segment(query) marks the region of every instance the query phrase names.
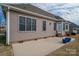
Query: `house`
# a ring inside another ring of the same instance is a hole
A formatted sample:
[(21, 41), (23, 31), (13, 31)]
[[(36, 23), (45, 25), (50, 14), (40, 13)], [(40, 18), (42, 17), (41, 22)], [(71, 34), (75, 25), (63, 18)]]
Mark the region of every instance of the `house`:
[(77, 34), (79, 34), (79, 28), (77, 28)]
[(67, 34), (65, 33), (69, 33), (69, 27), (70, 23), (66, 20), (65, 21), (62, 17), (56, 16), (54, 17), (57, 19), (62, 21), (60, 21), (56, 22), (57, 26), (56, 27), (57, 34), (61, 35), (59, 36), (63, 35), (63, 36)]
[(69, 31), (70, 33), (74, 33), (79, 34), (79, 26), (78, 25), (73, 23), (74, 22), (68, 22), (70, 23), (69, 28), (70, 26)]
[(10, 42), (15, 42), (19, 41), (28, 40), (36, 39), (45, 37), (54, 36), (55, 36), (57, 32), (64, 35), (65, 33), (63, 29), (64, 28), (64, 24), (66, 24), (65, 27), (66, 31), (70, 30), (69, 29), (69, 24), (63, 20), (55, 17), (56, 16), (52, 14), (39, 8), (34, 6), (30, 4), (1, 4), (5, 17), (7, 26), (6, 24), (7, 29), (6, 27), (7, 37), (7, 39), (6, 40), (8, 45)]

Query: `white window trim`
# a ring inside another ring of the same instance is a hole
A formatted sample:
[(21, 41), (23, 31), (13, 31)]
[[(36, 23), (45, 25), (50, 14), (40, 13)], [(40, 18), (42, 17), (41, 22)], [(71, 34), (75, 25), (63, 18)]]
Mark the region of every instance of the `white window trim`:
[[(25, 31), (19, 31), (19, 17), (21, 16), (27, 18), (35, 19), (36, 21), (36, 18), (29, 16), (22, 15), (18, 15), (18, 32), (22, 32), (20, 33), (24, 32), (22, 33), (27, 32), (28, 33), (32, 32), (36, 32), (37, 30), (37, 25), (36, 27), (36, 31), (27, 31), (25, 28)], [(26, 25), (26, 23), (24, 24)], [(26, 26), (24, 27), (26, 28)], [(26, 22), (26, 21), (25, 20), (25, 22)]]

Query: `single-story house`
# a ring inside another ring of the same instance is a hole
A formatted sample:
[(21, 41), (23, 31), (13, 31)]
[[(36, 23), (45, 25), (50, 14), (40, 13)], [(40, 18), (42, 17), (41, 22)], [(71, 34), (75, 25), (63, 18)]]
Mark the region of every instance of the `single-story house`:
[(59, 33), (63, 35), (65, 34), (65, 31), (69, 31), (69, 24), (65, 21), (62, 19), (60, 18), (62, 17), (57, 18), (58, 16), (56, 18), (56, 16), (52, 14), (37, 7), (30, 4), (1, 4), (5, 17), (6, 21), (6, 29), (7, 37), (6, 41), (8, 45), (10, 42), (15, 42), (24, 40), (28, 40), (41, 38), (45, 37), (54, 36), (57, 34), (55, 33)]
[(77, 28), (77, 34), (79, 34), (79, 28)]
[(70, 33), (74, 33), (79, 34), (79, 26), (76, 24), (72, 22), (67, 21), (70, 23), (69, 28), (70, 26), (69, 31)]
[(56, 33), (60, 35), (66, 35), (64, 34), (69, 33), (69, 27), (70, 23), (66, 20), (65, 21), (62, 17), (56, 16), (54, 17), (57, 19), (62, 21), (60, 21), (56, 22)]

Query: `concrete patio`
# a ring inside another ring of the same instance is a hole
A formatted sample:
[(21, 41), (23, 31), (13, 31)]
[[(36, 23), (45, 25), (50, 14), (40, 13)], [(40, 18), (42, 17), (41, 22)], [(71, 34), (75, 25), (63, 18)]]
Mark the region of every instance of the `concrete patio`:
[(16, 43), (12, 44), (13, 50), (15, 56), (43, 56), (48, 54), (63, 46), (66, 45), (62, 43), (62, 37), (50, 37), (45, 39), (40, 39), (36, 40), (28, 41), (21, 43)]

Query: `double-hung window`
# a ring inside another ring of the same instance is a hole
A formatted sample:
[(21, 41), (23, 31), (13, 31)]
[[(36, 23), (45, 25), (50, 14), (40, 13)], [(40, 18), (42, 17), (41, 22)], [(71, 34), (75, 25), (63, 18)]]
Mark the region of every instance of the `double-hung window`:
[(21, 17), (20, 15), (19, 20), (19, 31), (25, 31), (25, 17)]
[(68, 30), (69, 28), (68, 29), (69, 25), (67, 24), (65, 24), (65, 30)]
[(56, 29), (57, 25), (58, 24), (54, 23), (54, 31), (58, 30)]
[(20, 16), (19, 19), (19, 31), (36, 31), (36, 19), (29, 18)]
[(36, 21), (37, 20), (33, 19), (31, 21), (32, 26), (31, 24), (31, 29), (32, 31), (36, 31)]
[(46, 31), (46, 21), (43, 21), (43, 31)]
[(31, 31), (31, 18), (26, 18), (26, 31)]
[(26, 30), (29, 31), (36, 31), (36, 20), (35, 19), (27, 18), (26, 25)]

